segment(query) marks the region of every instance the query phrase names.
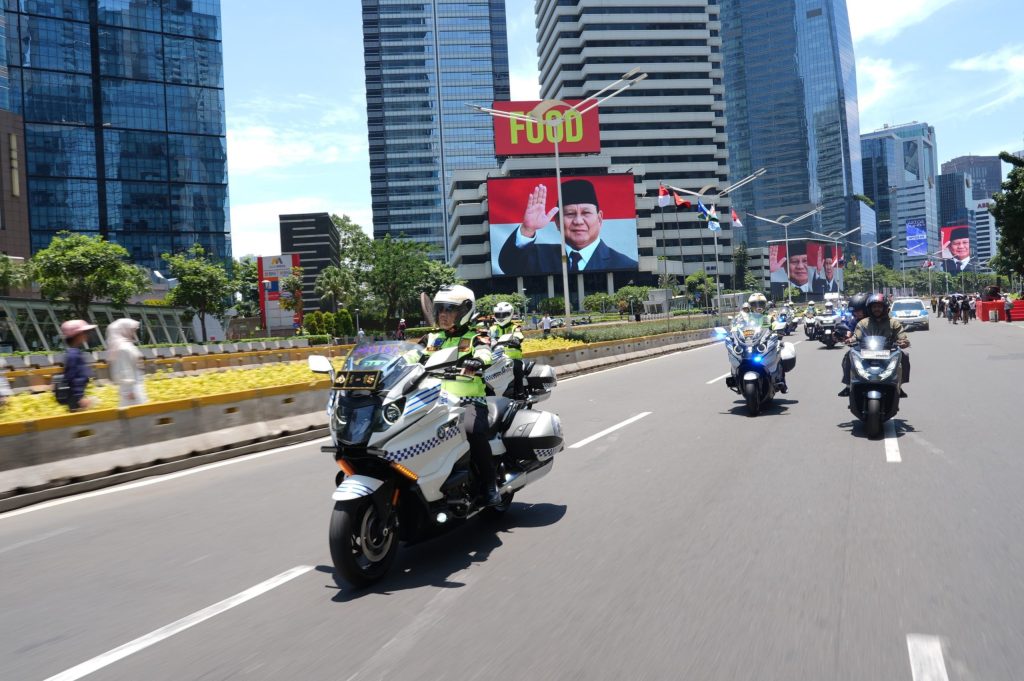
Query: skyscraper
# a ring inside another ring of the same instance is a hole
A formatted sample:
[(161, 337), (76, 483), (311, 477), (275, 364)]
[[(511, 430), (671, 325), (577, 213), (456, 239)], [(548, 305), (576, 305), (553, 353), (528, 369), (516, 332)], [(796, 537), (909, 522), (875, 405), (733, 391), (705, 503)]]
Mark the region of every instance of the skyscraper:
[(161, 252), (185, 250), (198, 241), (215, 258), (231, 257), (220, 15), (220, 0), (66, 0), (62, 2), (23, 1), (6, 3), (6, 49), (0, 56), (9, 73), (6, 83), (0, 78), (0, 104), (23, 116), (31, 244), (33, 251), (45, 247), (59, 230), (71, 230), (104, 236), (127, 247), (136, 263), (159, 268)]
[[(913, 229), (924, 229), (927, 235), (928, 253), (934, 253), (938, 248), (938, 206), (936, 188), (937, 165), (934, 128), (926, 123), (915, 123), (886, 127), (861, 136), (864, 194), (874, 202), (877, 219), (877, 241), (882, 242), (892, 238), (887, 246), (896, 249), (907, 247), (906, 230), (909, 220)], [(883, 249), (878, 254), (878, 262), (891, 267), (900, 267), (901, 262), (892, 251)], [(908, 261), (923, 261), (927, 254), (912, 255)]]
[[(870, 208), (851, 197), (863, 193), (854, 53), (845, 0), (721, 0), (730, 181), (738, 181), (762, 166), (768, 170), (764, 177), (732, 194), (735, 209), (774, 219), (784, 214), (794, 218), (821, 204), (822, 213), (794, 225), (789, 237), (805, 235), (808, 230), (843, 231), (861, 226), (857, 241), (874, 240), (874, 215)], [(766, 239), (783, 237), (778, 227), (755, 220), (746, 220), (746, 241), (752, 246), (762, 246)]]
[[(585, 99), (635, 67), (648, 74), (648, 78), (600, 106), (601, 153), (608, 155), (610, 164), (627, 169), (636, 164), (643, 164), (644, 196), (656, 196), (660, 181), (696, 191), (708, 184), (724, 189), (728, 181), (719, 9), (715, 0), (695, 0), (682, 4), (675, 0), (646, 0), (640, 5), (630, 1), (584, 0), (569, 2), (536, 1), (541, 98)], [(713, 235), (692, 211), (657, 211), (653, 199), (639, 201), (639, 267), (644, 283), (654, 283), (662, 269), (681, 276), (703, 269), (714, 273)], [(719, 261), (724, 283), (730, 281), (732, 249), (728, 199), (718, 201), (712, 193), (706, 201), (715, 202), (724, 227), (717, 237), (721, 251)], [(604, 275), (584, 275), (586, 291), (605, 291)], [(615, 288), (627, 284), (636, 274), (615, 273)]]
[(969, 155), (955, 158), (941, 164), (941, 170), (943, 174), (955, 172), (965, 173), (971, 180), (972, 199), (989, 199), (994, 194), (1000, 191), (1003, 176), (1001, 162), (998, 156), (981, 156)]
[(466, 103), (490, 106), (493, 101), (509, 99), (509, 77), (504, 0), (430, 0), (399, 4), (385, 0), (362, 0), (364, 47), (374, 237), (401, 236), (434, 245), (437, 257), (447, 256), (446, 233), (448, 210), (445, 199), (453, 170), (497, 167), (493, 150), (492, 120), (468, 109)]

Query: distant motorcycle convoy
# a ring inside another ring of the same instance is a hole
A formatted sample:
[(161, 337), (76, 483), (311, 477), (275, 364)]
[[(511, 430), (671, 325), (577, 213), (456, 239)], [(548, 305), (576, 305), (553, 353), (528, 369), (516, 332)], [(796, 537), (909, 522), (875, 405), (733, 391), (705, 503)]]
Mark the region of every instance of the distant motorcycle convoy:
[[(394, 561), (400, 542), (412, 543), (435, 536), (457, 522), (482, 513), (498, 516), (508, 510), (516, 492), (552, 471), (554, 456), (565, 447), (560, 417), (536, 408), (558, 384), (554, 369), (523, 359), (520, 345), (523, 338), (508, 302), (495, 306), (493, 326), (479, 326), (473, 292), (463, 286), (449, 286), (423, 301), (424, 315), (437, 330), (418, 341), (364, 341), (355, 346), (338, 371), (324, 355), (308, 358), (311, 371), (328, 375), (331, 385), (327, 406), (332, 443), (321, 449), (334, 457), (337, 467), (328, 545), (337, 574), (356, 587), (366, 587), (385, 576)], [(840, 342), (852, 345), (843, 366), (850, 411), (862, 422), (869, 437), (880, 437), (884, 422), (896, 415), (910, 367), (903, 351), (909, 344), (899, 322), (889, 318), (889, 304), (882, 295), (856, 296), (839, 312), (829, 301), (820, 315), (810, 306), (801, 320), (788, 305), (775, 312), (762, 294), (753, 294), (728, 328), (716, 327), (732, 368), (725, 384), (742, 397), (750, 417), (768, 408), (777, 393), (787, 393), (787, 376), (796, 366), (795, 344), (785, 341), (802, 320), (807, 340), (818, 340), (830, 349)]]

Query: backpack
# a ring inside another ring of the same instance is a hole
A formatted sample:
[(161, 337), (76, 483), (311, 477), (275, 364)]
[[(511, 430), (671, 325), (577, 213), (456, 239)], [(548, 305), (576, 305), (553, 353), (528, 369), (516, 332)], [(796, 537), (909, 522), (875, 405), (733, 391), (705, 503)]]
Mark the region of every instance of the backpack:
[(62, 372), (54, 375), (52, 379), (52, 386), (54, 397), (59, 404), (67, 406), (70, 402), (71, 394), (71, 388)]

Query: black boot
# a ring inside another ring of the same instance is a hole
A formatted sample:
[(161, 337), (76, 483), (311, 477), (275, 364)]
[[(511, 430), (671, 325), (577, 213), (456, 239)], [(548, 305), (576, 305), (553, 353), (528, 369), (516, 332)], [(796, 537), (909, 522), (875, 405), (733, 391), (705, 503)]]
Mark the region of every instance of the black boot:
[(849, 386), (844, 386), (844, 387), (838, 394), (839, 397), (848, 397), (850, 394), (850, 390)]
[(901, 398), (905, 399), (909, 397), (909, 396), (901, 387), (899, 391), (900, 395)]

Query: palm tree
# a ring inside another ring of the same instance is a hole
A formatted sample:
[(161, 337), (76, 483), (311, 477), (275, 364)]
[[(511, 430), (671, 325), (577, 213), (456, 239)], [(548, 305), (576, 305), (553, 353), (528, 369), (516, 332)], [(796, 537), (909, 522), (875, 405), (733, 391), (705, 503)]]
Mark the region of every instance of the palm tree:
[(348, 289), (348, 282), (344, 272), (339, 267), (332, 265), (323, 269), (317, 277), (314, 286), (316, 293), (321, 296), (321, 301), (326, 302), (329, 298), (332, 303), (332, 308), (334, 312), (338, 312), (338, 304)]

